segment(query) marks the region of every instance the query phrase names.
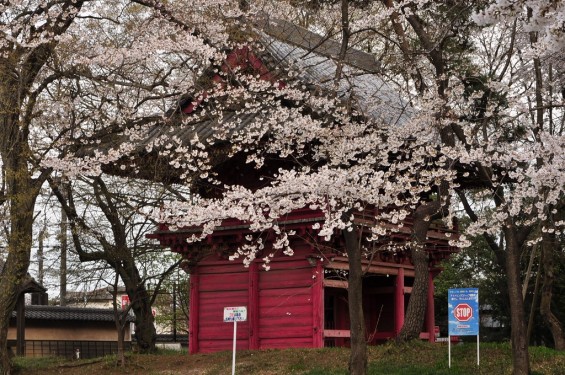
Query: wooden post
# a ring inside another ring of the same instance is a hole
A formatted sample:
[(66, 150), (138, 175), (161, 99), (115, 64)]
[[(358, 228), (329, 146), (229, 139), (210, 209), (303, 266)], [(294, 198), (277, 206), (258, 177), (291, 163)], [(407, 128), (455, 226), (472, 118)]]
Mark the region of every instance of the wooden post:
[(433, 279), (434, 275), (431, 270), (429, 273), (428, 287), (427, 308), (426, 313), (427, 331), (429, 335), (428, 340), (431, 342), (435, 342), (435, 317), (434, 294), (434, 283)]
[(252, 262), (249, 267), (249, 276), (248, 305), (248, 316), (249, 338), (249, 349), (259, 349), (260, 342), (259, 341), (259, 270), (257, 262)]
[(193, 354), (197, 353), (199, 349), (198, 344), (198, 337), (199, 315), (199, 276), (197, 272), (197, 267), (195, 267), (190, 275), (190, 280), (189, 323), (189, 353)]
[(17, 326), (17, 331), (16, 333), (17, 337), (16, 356), (25, 356), (25, 294), (23, 292), (19, 294), (17, 302), (17, 310), (16, 314)]
[(312, 300), (313, 316), (313, 320), (312, 324), (313, 330), (313, 337), (312, 346), (315, 348), (320, 348), (324, 346), (324, 294), (324, 288), (323, 284), (324, 274), (321, 261), (315, 259), (316, 263), (312, 270), (312, 280), (313, 282), (311, 290), (312, 292), (311, 296)]
[(394, 302), (395, 306), (394, 313), (394, 327), (395, 335), (398, 335), (404, 323), (405, 308), (404, 287), (404, 268), (398, 268), (398, 273), (396, 277), (396, 281), (394, 293)]

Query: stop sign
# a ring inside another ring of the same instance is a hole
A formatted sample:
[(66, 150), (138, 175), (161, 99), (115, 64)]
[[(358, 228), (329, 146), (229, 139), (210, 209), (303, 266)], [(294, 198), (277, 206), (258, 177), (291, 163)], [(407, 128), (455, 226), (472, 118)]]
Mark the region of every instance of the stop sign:
[(459, 321), (465, 322), (470, 320), (473, 316), (473, 309), (469, 304), (465, 303), (460, 303), (454, 308), (453, 313), (456, 319)]

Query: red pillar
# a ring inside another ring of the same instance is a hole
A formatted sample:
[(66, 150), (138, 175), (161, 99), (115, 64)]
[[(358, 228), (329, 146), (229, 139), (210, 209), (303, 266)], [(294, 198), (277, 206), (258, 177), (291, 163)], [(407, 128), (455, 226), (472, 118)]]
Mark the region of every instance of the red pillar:
[(259, 269), (256, 262), (252, 262), (249, 267), (248, 306), (248, 316), (249, 338), (249, 349), (259, 349), (259, 277)]
[(323, 284), (324, 274), (321, 261), (316, 259), (316, 264), (312, 269), (312, 279), (313, 283), (311, 288), (312, 292), (311, 299), (312, 297), (313, 317), (313, 342), (312, 346), (315, 348), (320, 348), (324, 346), (323, 332), (324, 330), (324, 289)]
[(405, 309), (404, 286), (404, 268), (398, 268), (398, 273), (396, 279), (394, 294), (394, 302), (395, 306), (394, 313), (394, 323), (395, 335), (398, 335), (404, 323)]
[(199, 349), (198, 342), (199, 311), (199, 276), (196, 270), (196, 266), (195, 269), (191, 272), (190, 277), (190, 290), (189, 313), (189, 353), (193, 354), (197, 353)]
[(427, 309), (426, 313), (427, 331), (429, 335), (429, 342), (435, 342), (435, 316), (434, 293), (434, 283), (433, 279), (434, 275), (430, 270), (429, 275), (428, 286)]

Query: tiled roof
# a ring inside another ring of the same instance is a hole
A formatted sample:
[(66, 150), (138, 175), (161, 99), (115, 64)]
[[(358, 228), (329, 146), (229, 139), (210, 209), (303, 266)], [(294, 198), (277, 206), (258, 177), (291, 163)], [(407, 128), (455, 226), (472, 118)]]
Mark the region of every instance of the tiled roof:
[[(235, 103), (234, 107), (222, 112), (221, 116), (207, 114), (197, 115), (185, 121), (183, 126), (179, 126), (180, 118), (176, 121), (159, 121), (163, 117), (155, 116), (155, 122), (146, 123), (146, 133), (135, 140), (136, 145), (133, 150), (121, 151), (118, 153), (129, 152), (137, 156), (136, 162), (140, 167), (113, 164), (104, 166), (106, 173), (127, 175), (133, 173), (142, 178), (165, 179), (172, 178), (182, 171), (168, 165), (170, 156), (153, 152), (161, 148), (168, 154), (170, 149), (176, 149), (181, 146), (192, 150), (195, 138), (207, 146), (215, 145), (219, 146), (227, 140), (248, 132), (253, 133), (268, 123), (265, 119), (270, 117), (272, 110), (268, 105), (261, 109), (250, 111), (240, 110)], [(260, 58), (269, 68), (274, 67), (271, 72), (284, 81), (284, 75), (287, 69), (295, 70), (300, 73), (298, 79), (307, 87), (321, 89), (321, 92), (329, 91), (333, 88), (337, 65), (335, 54), (339, 43), (287, 22), (270, 20), (265, 23), (257, 25), (257, 32), (264, 47), (264, 52), (257, 52)], [(411, 117), (414, 111), (399, 94), (399, 90), (383, 80), (378, 73), (378, 64), (372, 55), (351, 48), (347, 53), (342, 78), (339, 83), (338, 95), (346, 100), (351, 93), (354, 107), (365, 117), (374, 119), (379, 125), (402, 125)], [(96, 142), (77, 150), (76, 155), (85, 156), (100, 152), (104, 153), (119, 149), (126, 139), (130, 139), (129, 133), (118, 130), (118, 133), (98, 134)], [(173, 113), (178, 114), (192, 99), (188, 96), (169, 113), (174, 118)], [(175, 164), (182, 165), (183, 153), (174, 153)], [(219, 152), (217, 156), (222, 157), (226, 152)], [(195, 163), (191, 158), (187, 157), (190, 163)], [(198, 89), (194, 95), (201, 95)], [(201, 106), (211, 106), (210, 102)]]
[[(357, 109), (367, 117), (387, 125), (403, 124), (412, 115), (413, 110), (392, 86), (381, 79), (377, 73), (373, 72), (368, 73), (346, 64), (342, 73), (344, 78), (339, 81), (338, 96), (346, 98), (350, 94), (355, 98)], [(333, 86), (337, 68), (336, 60), (316, 53), (316, 48), (312, 51), (275, 39), (265, 37), (263, 41), (268, 51), (275, 59), (295, 68), (300, 73), (300, 78), (304, 83), (317, 85), (326, 90), (331, 90)]]
[[(355, 99), (355, 106), (365, 116), (385, 125), (402, 125), (413, 115), (413, 108), (399, 95), (399, 91), (386, 82), (374, 71), (368, 72), (347, 64), (343, 67), (342, 78), (339, 83), (338, 95), (345, 99), (351, 94)], [(176, 139), (187, 145), (196, 137), (205, 144), (212, 144), (229, 138), (255, 126), (266, 122), (262, 119), (269, 117), (270, 107), (266, 105), (263, 111), (224, 111), (220, 120), (216, 117), (197, 118), (187, 126), (179, 126), (175, 123), (157, 124), (149, 131), (146, 138), (139, 142), (139, 146), (158, 145), (160, 139)], [(274, 75), (281, 76), (281, 66), (299, 72), (299, 80), (308, 87), (331, 91), (333, 87), (337, 66), (336, 60), (323, 53), (319, 54), (317, 49), (323, 49), (325, 44), (313, 46), (311, 50), (288, 41), (277, 39), (265, 33), (260, 33), (260, 40), (265, 48), (266, 53), (261, 53), (261, 59), (274, 60)], [(321, 36), (292, 24), (294, 28), (301, 30), (300, 37), (307, 39)], [(356, 50), (350, 50), (359, 54), (369, 55)], [(284, 27), (290, 27), (287, 22)]]
[[(26, 305), (25, 310), (25, 318), (31, 320), (46, 320), (69, 321), (101, 321), (110, 322), (114, 321), (114, 314), (113, 309), (80, 308), (75, 307), (57, 306)], [(135, 321), (135, 317), (130, 313), (128, 316), (127, 321), (131, 322)], [(16, 317), (16, 311), (12, 312), (12, 317)]]

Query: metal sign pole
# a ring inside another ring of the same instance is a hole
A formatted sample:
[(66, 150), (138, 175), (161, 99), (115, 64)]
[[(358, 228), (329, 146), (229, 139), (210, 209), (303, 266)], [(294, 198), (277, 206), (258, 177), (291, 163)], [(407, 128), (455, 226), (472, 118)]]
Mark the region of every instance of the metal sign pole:
[(448, 335), (448, 368), (451, 368), (451, 337), (452, 336)]
[(234, 324), (233, 343), (233, 348), (232, 367), (232, 375), (235, 375), (235, 370), (236, 352), (236, 346), (237, 328), (237, 320), (238, 319), (234, 320)]
[(234, 322), (233, 341), (233, 346), (232, 369), (232, 375), (235, 375), (236, 348), (237, 340), (237, 321), (243, 321), (243, 322), (247, 321), (247, 306), (240, 306), (236, 307), (224, 307), (224, 322)]
[(481, 366), (480, 365), (480, 358), (479, 341), (479, 335), (477, 335), (477, 367)]

